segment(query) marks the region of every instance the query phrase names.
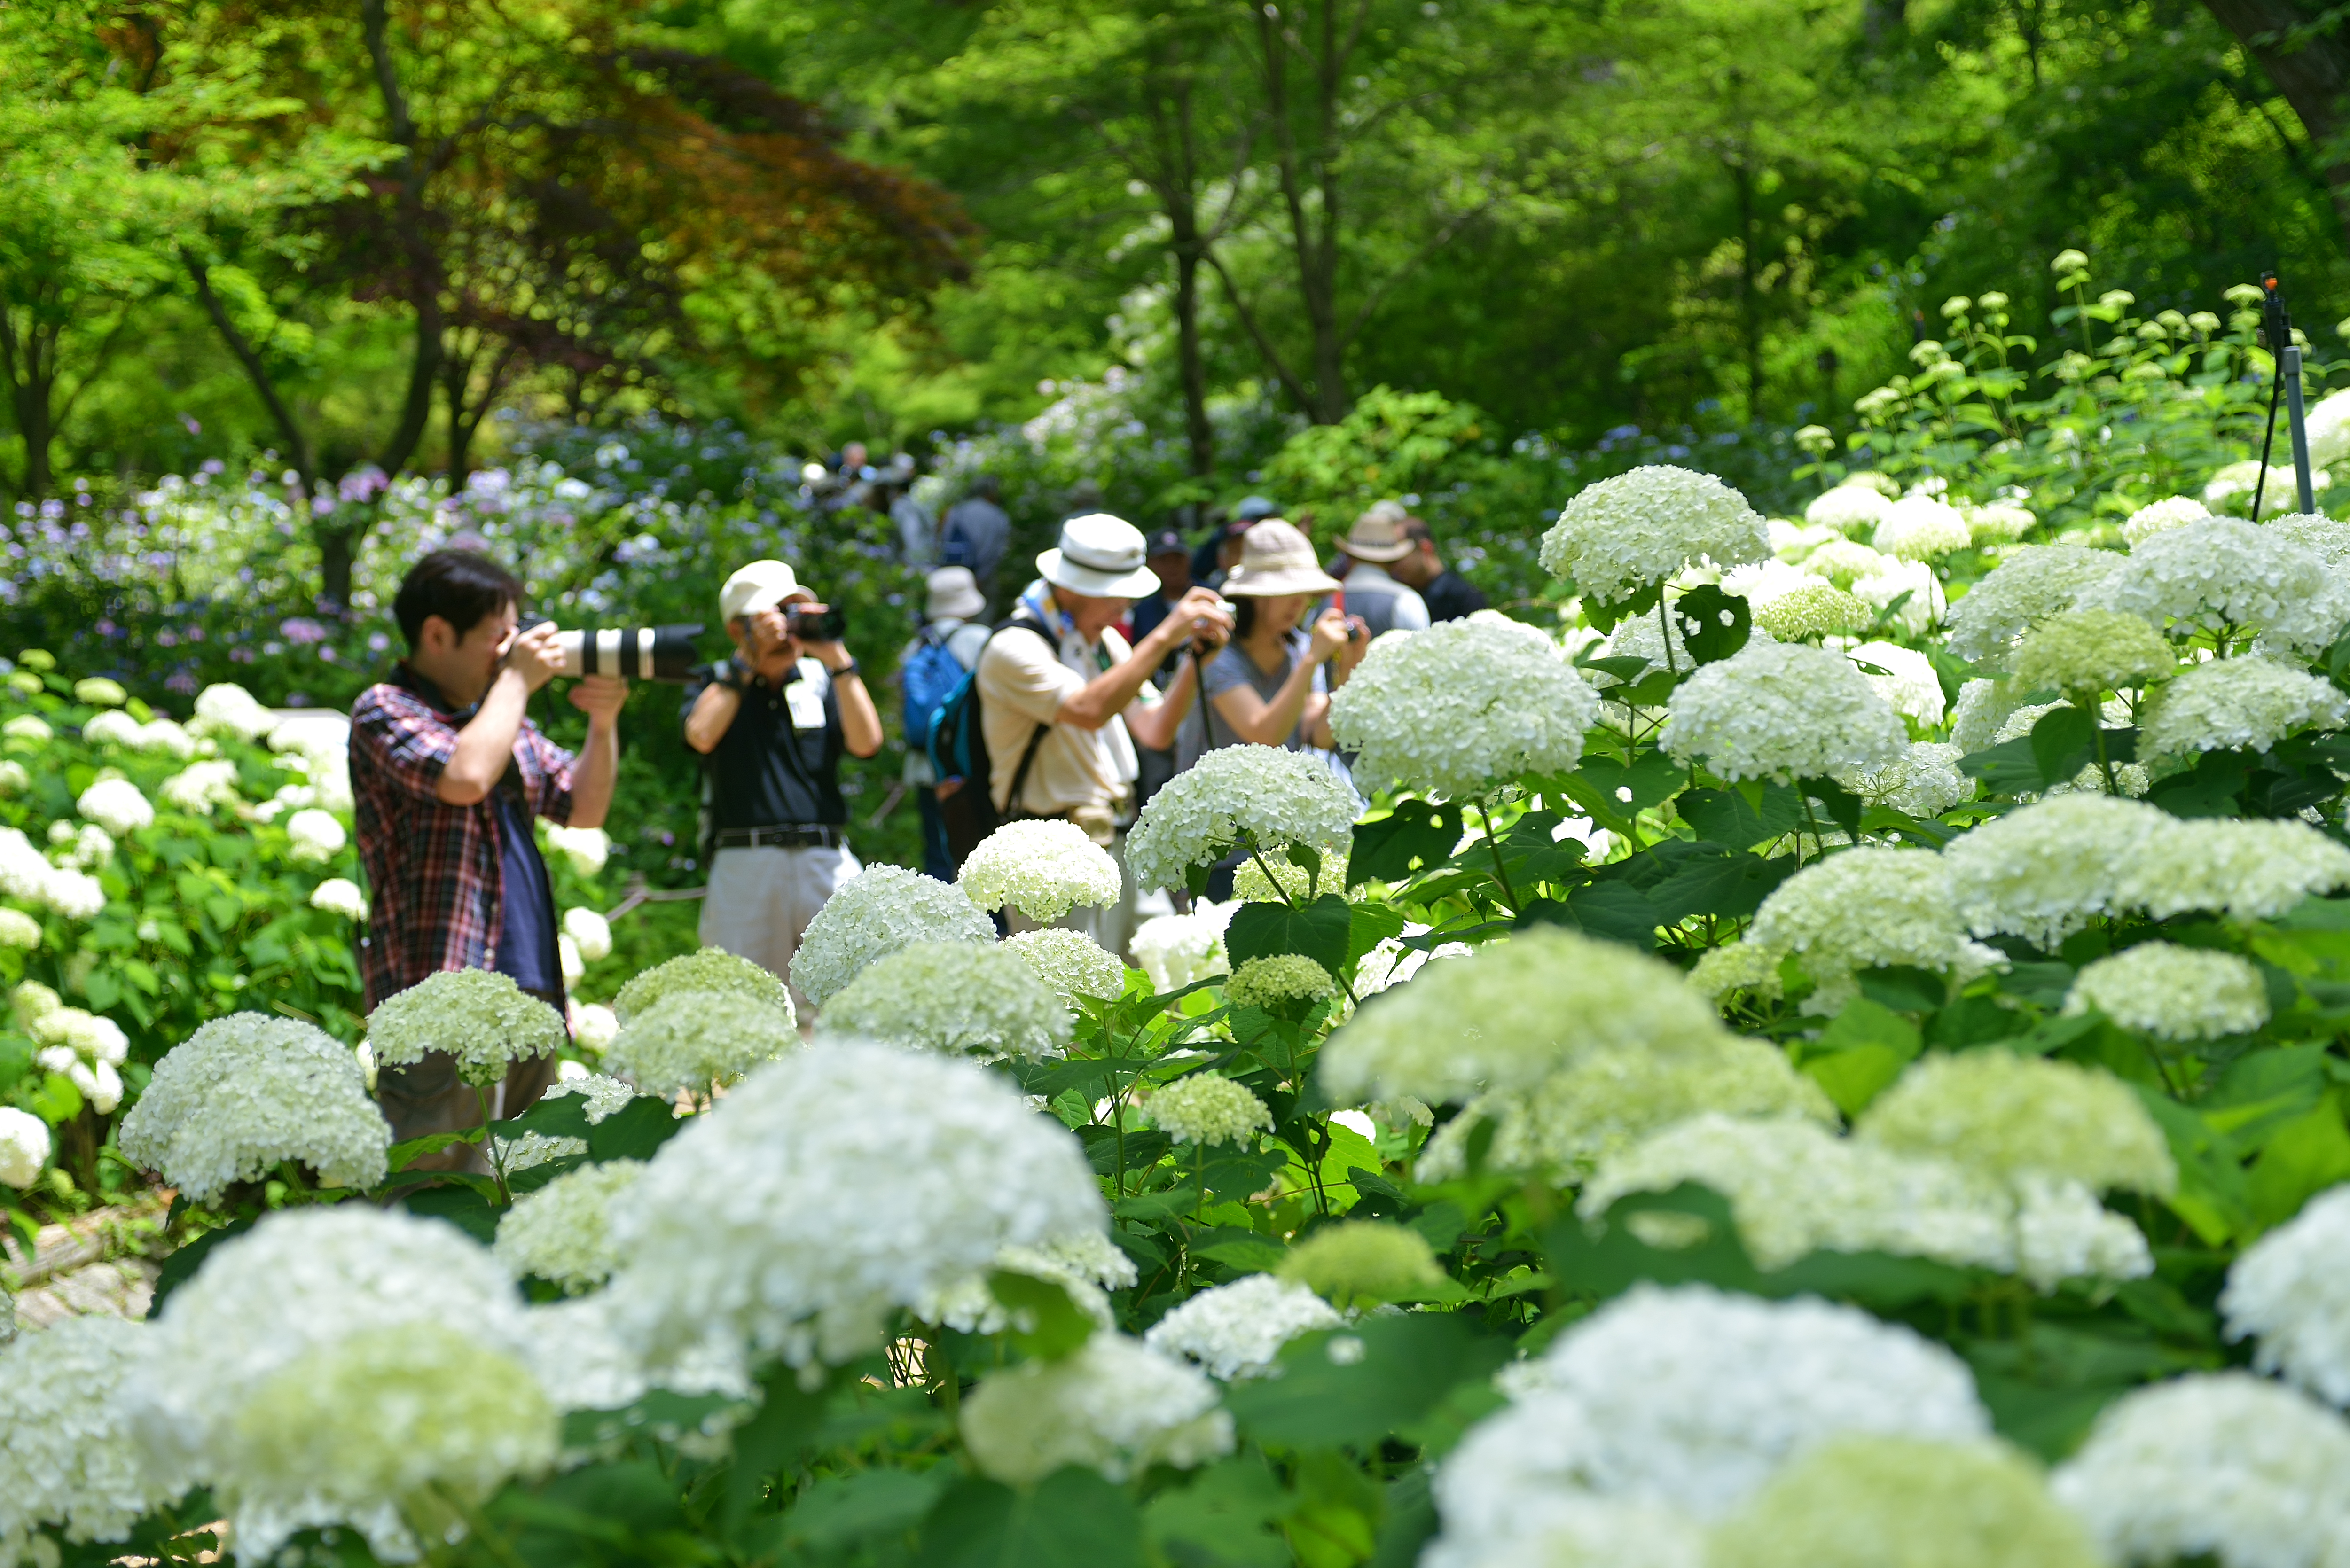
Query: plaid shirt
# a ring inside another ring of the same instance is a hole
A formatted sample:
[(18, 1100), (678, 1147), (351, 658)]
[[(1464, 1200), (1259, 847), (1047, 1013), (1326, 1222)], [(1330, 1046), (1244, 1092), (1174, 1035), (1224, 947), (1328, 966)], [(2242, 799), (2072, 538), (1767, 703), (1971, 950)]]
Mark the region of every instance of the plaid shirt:
[[(497, 807), (490, 797), (466, 807), (440, 801), (435, 787), (473, 711), (449, 709), (431, 683), (402, 665), (393, 681), (370, 687), (353, 708), (349, 748), (357, 846), (370, 891), (370, 920), (360, 960), (368, 1008), (442, 970), (493, 967), (503, 924), (503, 837)], [(516, 787), (531, 812), (561, 824), (571, 815), (574, 758), (525, 720), (514, 750), (514, 765), (497, 787)]]

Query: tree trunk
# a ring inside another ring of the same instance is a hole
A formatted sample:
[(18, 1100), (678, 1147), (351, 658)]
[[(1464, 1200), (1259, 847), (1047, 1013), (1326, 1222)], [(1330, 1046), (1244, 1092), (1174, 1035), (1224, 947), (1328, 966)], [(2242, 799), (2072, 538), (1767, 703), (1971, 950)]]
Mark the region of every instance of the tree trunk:
[(1760, 350), (1761, 328), (1756, 274), (1756, 228), (1753, 208), (1753, 177), (1748, 148), (1741, 147), (1731, 159), (1731, 171), (1736, 192), (1741, 247), (1739, 293), (1742, 356), (1746, 374), (1747, 418), (1750, 422), (1760, 419), (1762, 381)]
[(360, 532), (345, 528), (331, 528), (314, 521), (313, 529), (320, 554), (323, 600), (339, 612), (349, 605), (356, 552)]
[[(2350, 165), (2337, 151), (2345, 123), (2345, 92), (2350, 88), (2350, 46), (2338, 32), (2323, 28), (2329, 8), (2285, 0), (2204, 0), (2208, 8), (2239, 40), (2301, 119), (2347, 241), (2350, 237)], [(2307, 29), (2296, 37), (2295, 28)]]
[(245, 372), (286, 446), (288, 460), (298, 475), (305, 498), (315, 494), (317, 475), (314, 452), (307, 435), (276, 388), (260, 356), (235, 326), (210, 285), (207, 267), (183, 251), (182, 259), (190, 273), (199, 298), (220, 336)]
[[(1269, 117), (1275, 135), (1277, 180), (1287, 215), (1301, 304), (1310, 335), (1311, 389), (1305, 411), (1315, 423), (1336, 423), (1350, 407), (1344, 375), (1344, 340), (1336, 316), (1336, 284), (1339, 213), (1335, 148), (1331, 148), (1343, 57), (1336, 42), (1336, 0), (1324, 0), (1314, 59), (1315, 125), (1324, 145), (1302, 151), (1292, 116), (1287, 54), (1293, 36), (1285, 34), (1280, 7), (1268, 5), (1259, 9), (1258, 25)], [(1312, 182), (1323, 202), (1319, 225), (1306, 213), (1305, 195), (1308, 176), (1301, 163), (1309, 155), (1315, 164)]]
[(1192, 476), (1205, 479), (1214, 469), (1214, 434), (1206, 408), (1207, 384), (1198, 323), (1201, 251), (1195, 232), (1189, 244), (1179, 242), (1174, 252), (1176, 269), (1175, 311), (1178, 327), (1179, 364)]
[(47, 498), (53, 485), (51, 453), (54, 428), (52, 405), (58, 331), (33, 327), (20, 338), (5, 309), (0, 309), (0, 375), (7, 383), (12, 412), (25, 452), (20, 494), (28, 501)]

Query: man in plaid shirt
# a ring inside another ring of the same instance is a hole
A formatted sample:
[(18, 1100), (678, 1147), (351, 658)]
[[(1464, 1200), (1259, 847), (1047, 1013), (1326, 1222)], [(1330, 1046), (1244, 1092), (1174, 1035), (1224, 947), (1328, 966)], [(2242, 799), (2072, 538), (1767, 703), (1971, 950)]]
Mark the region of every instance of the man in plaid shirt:
[[(409, 572), (393, 607), (411, 652), (389, 680), (368, 689), (353, 706), (349, 756), (359, 850), (370, 888), (370, 920), (361, 962), (368, 1008), (441, 971), (479, 967), (501, 972), (561, 1012), (566, 1009), (550, 884), (531, 831), (536, 815), (581, 828), (603, 825), (617, 773), (617, 714), (628, 688), (618, 677), (589, 676), (575, 683), (570, 698), (590, 722), (582, 757), (556, 746), (525, 718), (527, 698), (556, 672), (553, 627), (517, 630), (522, 584), (485, 556), (449, 549), (428, 556)], [(432, 1054), (415, 1066), (381, 1068), (377, 1093), (397, 1141), (478, 1125), (481, 1103), (447, 1054)], [(534, 1102), (554, 1078), (554, 1061), (515, 1063), (494, 1095), (493, 1116), (512, 1116)], [(480, 1162), (480, 1151), (460, 1145), (416, 1167), (455, 1168)]]

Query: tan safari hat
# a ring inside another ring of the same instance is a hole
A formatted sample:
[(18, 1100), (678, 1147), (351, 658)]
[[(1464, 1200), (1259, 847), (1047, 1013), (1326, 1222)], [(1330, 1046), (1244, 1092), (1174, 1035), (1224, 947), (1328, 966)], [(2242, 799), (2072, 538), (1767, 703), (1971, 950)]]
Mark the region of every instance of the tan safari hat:
[(1413, 553), (1417, 543), (1406, 535), (1404, 528), (1409, 514), (1399, 504), (1388, 500), (1376, 504), (1360, 515), (1341, 545), (1347, 555), (1361, 561), (1381, 564), (1398, 561)]
[(1322, 570), (1312, 544), (1301, 531), (1283, 519), (1272, 518), (1253, 524), (1243, 538), (1243, 556), (1222, 587), (1226, 597), (1267, 597), (1295, 594), (1316, 594), (1336, 591), (1343, 585)]

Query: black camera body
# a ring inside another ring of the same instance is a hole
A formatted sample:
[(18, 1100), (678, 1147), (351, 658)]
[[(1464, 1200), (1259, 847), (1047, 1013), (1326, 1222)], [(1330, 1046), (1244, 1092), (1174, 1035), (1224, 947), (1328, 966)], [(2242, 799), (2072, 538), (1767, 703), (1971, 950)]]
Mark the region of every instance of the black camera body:
[(847, 630), (847, 618), (845, 610), (835, 607), (808, 610), (786, 607), (786, 624), (789, 634), (804, 642), (837, 642), (844, 639)]

